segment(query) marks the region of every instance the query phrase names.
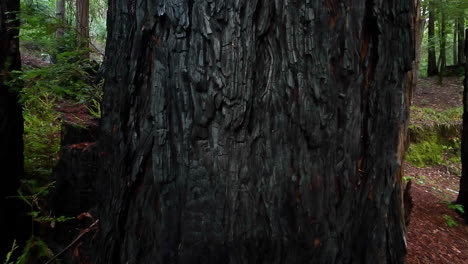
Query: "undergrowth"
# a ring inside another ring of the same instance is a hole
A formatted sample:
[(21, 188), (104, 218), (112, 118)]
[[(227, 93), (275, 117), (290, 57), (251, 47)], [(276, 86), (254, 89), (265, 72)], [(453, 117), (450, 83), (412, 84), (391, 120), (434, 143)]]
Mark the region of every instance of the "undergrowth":
[(429, 108), (411, 107), (411, 120), (412, 124), (409, 127), (409, 131), (411, 144), (406, 157), (407, 161), (416, 166), (421, 167), (439, 165), (444, 165), (450, 168), (457, 169), (454, 165), (460, 162), (460, 149), (461, 145), (460, 138), (460, 133), (463, 110), (461, 107), (453, 108), (443, 111), (439, 111)]
[[(47, 205), (48, 194), (53, 189), (54, 183), (49, 181), (59, 155), (60, 145), (61, 115), (56, 109), (64, 101), (87, 105), (96, 117), (100, 115), (100, 101), (102, 97), (102, 82), (97, 82), (95, 78), (99, 65), (89, 59), (90, 50), (76, 47), (76, 31), (69, 25), (60, 24), (55, 18), (54, 0), (36, 2), (27, 0), (22, 2), (20, 37), (21, 50), (30, 56), (39, 57), (44, 54), (50, 57), (51, 61), (40, 65), (44, 67), (24, 66), (22, 70), (13, 72), (13, 78), (8, 85), (20, 93), (20, 102), (23, 107), (24, 129), (24, 136), (25, 176), (18, 191), (18, 198), (28, 205), (32, 232), (29, 240), (24, 243), (14, 242), (10, 251), (0, 263), (11, 264), (44, 263), (53, 256), (53, 253), (41, 237), (42, 233), (38, 229), (45, 226), (52, 228), (57, 224), (74, 218), (51, 215)], [(64, 28), (64, 36), (60, 38), (56, 37), (55, 33), (58, 28)]]

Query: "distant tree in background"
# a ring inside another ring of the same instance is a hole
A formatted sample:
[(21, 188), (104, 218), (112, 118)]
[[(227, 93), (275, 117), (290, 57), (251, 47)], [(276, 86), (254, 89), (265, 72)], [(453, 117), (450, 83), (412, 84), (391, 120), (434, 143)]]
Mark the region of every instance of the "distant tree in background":
[[(447, 12), (445, 8), (438, 8), (437, 10), (439, 26), (438, 28), (439, 40), (439, 59), (437, 64), (438, 66), (438, 70), (439, 84), (442, 84), (444, 72), (447, 65)], [(445, 4), (445, 0), (439, 0), (439, 7), (444, 4)]]
[(459, 15), (457, 19), (457, 29), (458, 27), (457, 37), (458, 43), (457, 41), (458, 50), (457, 52), (458, 56), (456, 65), (457, 64), (462, 64), (466, 62), (464, 51), (464, 43), (466, 38), (465, 29), (464, 30), (465, 24), (465, 9), (461, 7), (458, 13)]
[(420, 73), (419, 74), (421, 64), (422, 44), (424, 35), (424, 31), (426, 23), (426, 19), (424, 17), (427, 10), (427, 6), (422, 4), (422, 0), (413, 0), (415, 9), (415, 14), (413, 24), (414, 28), (413, 30), (414, 34), (415, 46), (415, 59), (413, 65), (413, 88), (416, 88)]
[(90, 13), (89, 12), (90, 3), (89, 0), (76, 0), (76, 20), (77, 36), (78, 46), (82, 48), (89, 48), (90, 35), (89, 18)]
[(438, 75), (440, 80), (444, 75), (451, 74), (460, 73), (458, 65), (462, 64), (464, 60), (464, 54), (463, 49), (465, 36), (464, 27), (466, 21), (468, 6), (468, 1), (462, 0), (422, 0), (422, 9), (428, 8), (427, 16), (423, 13), (423, 20), (427, 22), (427, 29), (423, 29), (424, 37), (426, 41), (424, 54), (427, 54), (427, 58), (424, 58), (422, 68), (427, 69), (426, 76), (433, 76)]
[[(65, 24), (66, 18), (65, 0), (56, 0), (56, 17), (61, 24)], [(64, 30), (63, 26), (59, 26), (61, 27), (58, 27), (57, 32), (56, 34), (58, 38), (60, 38), (64, 36)]]
[(435, 7), (434, 0), (430, 0), (429, 3), (429, 8), (428, 29), (428, 66), (427, 75), (429, 76), (433, 76), (438, 74), (437, 59), (436, 59), (435, 28), (435, 11), (436, 13)]

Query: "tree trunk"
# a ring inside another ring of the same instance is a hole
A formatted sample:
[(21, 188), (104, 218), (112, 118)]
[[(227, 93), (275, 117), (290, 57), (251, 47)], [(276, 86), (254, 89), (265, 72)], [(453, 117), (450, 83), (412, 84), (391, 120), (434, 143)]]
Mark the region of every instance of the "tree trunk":
[(433, 76), (438, 75), (438, 70), (436, 58), (435, 36), (435, 7), (434, 0), (430, 0), (429, 5), (429, 9), (428, 30), (428, 70), (427, 75), (429, 76)]
[(403, 263), (405, 253), (405, 232), (402, 193), (401, 165), (405, 144), (414, 44), (412, 28), (413, 1), (397, 1), (390, 4), (385, 1), (359, 0), (348, 6), (336, 1), (271, 1), (267, 0), (209, 1), (167, 1), (163, 4), (148, 0), (111, 2), (106, 63), (106, 80), (101, 129), (100, 171), (98, 196), (101, 224), (100, 239), (95, 247), (97, 263)]
[(3, 261), (6, 253), (10, 250), (14, 239), (21, 240), (26, 239), (29, 234), (28, 225), (24, 226), (24, 207), (23, 202), (16, 198), (11, 198), (18, 195), (17, 191), (19, 187), (20, 180), (23, 176), (23, 121), (21, 107), (18, 101), (18, 93), (6, 84), (11, 78), (11, 71), (21, 69), (21, 62), (19, 48), (18, 33), (19, 21), (16, 17), (19, 11), (19, 0), (2, 0), (0, 3), (0, 165), (2, 177), (0, 187), (0, 260)]
[(76, 0), (76, 23), (78, 38), (78, 45), (83, 48), (88, 48), (89, 46), (89, 0)]
[(57, 50), (57, 51), (52, 54), (51, 55), (51, 60), (53, 63), (57, 63), (57, 53), (60, 53), (64, 51), (63, 43), (63, 39), (65, 31), (65, 27), (64, 26), (66, 22), (65, 18), (65, 11), (66, 13), (65, 4), (65, 0), (56, 0), (56, 18), (60, 23), (56, 30), (56, 39), (55, 43)]
[(457, 65), (458, 63), (458, 43), (457, 39), (458, 27), (458, 23), (457, 19), (454, 19), (453, 36), (453, 43), (452, 47), (453, 57), (453, 65)]
[(415, 53), (415, 60), (413, 64), (413, 82), (412, 86), (415, 90), (417, 88), (417, 84), (419, 77), (419, 73), (421, 57), (421, 50), (423, 38), (424, 29), (425, 25), (425, 19), (423, 19), (425, 12), (426, 7), (421, 7), (421, 0), (414, 0), (414, 7), (416, 11), (415, 13), (413, 25), (414, 25)]
[[(464, 108), (463, 119), (462, 142), (461, 150), (462, 166), (462, 174), (460, 182), (460, 187), (459, 194), (457, 199), (457, 203), (463, 205), (465, 212), (465, 218), (468, 222), (468, 164), (468, 41), (465, 42), (464, 53), (466, 58), (464, 67), (465, 67), (464, 91), (463, 96), (463, 104)], [(468, 37), (468, 28), (465, 33)]]
[(465, 27), (463, 12), (462, 14), (458, 21), (458, 64), (461, 65), (466, 62), (465, 58), (464, 53), (465, 31), (464, 27)]
[[(447, 47), (446, 49), (447, 43), (447, 29), (446, 12), (444, 8), (439, 8), (440, 12), (439, 33), (440, 48), (439, 52), (438, 70), (439, 84), (442, 84), (446, 66), (447, 62)], [(442, 5), (445, 3), (441, 3)]]
[[(56, 0), (56, 17), (63, 25), (65, 22), (65, 0)], [(56, 34), (57, 38), (62, 38), (64, 35), (64, 30), (63, 26), (60, 26), (57, 30)]]

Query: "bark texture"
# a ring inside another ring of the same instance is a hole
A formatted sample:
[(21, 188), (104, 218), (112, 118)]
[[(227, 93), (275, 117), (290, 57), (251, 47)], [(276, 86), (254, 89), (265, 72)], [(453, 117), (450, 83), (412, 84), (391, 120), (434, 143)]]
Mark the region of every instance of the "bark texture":
[(6, 85), (11, 76), (11, 70), (20, 70), (21, 64), (19, 49), (18, 34), (19, 20), (15, 19), (19, 11), (19, 0), (2, 0), (0, 3), (0, 166), (1, 170), (0, 199), (0, 259), (4, 260), (4, 254), (10, 250), (12, 245), (13, 239), (22, 240), (28, 233), (28, 229), (24, 226), (20, 226), (23, 220), (21, 216), (23, 207), (20, 200), (11, 197), (17, 195), (17, 190), (19, 186), (20, 180), (23, 176), (23, 122), (21, 108), (18, 102), (18, 94)]
[(110, 1), (105, 93), (101, 131), (99, 210), (101, 214), (101, 236), (95, 247), (97, 263), (402, 263), (405, 253), (405, 232), (401, 182), (401, 164), (404, 147), (414, 51), (412, 25), (413, 1), (358, 0), (345, 3), (340, 1), (244, 0), (232, 1), (154, 0)]
[(435, 36), (435, 14), (436, 12), (435, 7), (434, 0), (430, 0), (429, 5), (428, 31), (428, 70), (427, 75), (429, 76), (433, 76), (438, 75), (438, 69), (436, 57)]
[(63, 24), (58, 28), (57, 29), (56, 34), (57, 38), (60, 38), (64, 36), (64, 29), (63, 25), (65, 22), (65, 0), (56, 0), (56, 17), (59, 22)]
[(446, 10), (443, 8), (439, 8), (440, 15), (439, 18), (439, 28), (438, 26), (439, 32), (439, 51), (438, 70), (439, 84), (442, 84), (443, 78), (447, 64), (447, 17)]
[(89, 0), (76, 0), (76, 23), (78, 38), (78, 45), (81, 47), (85, 47), (85, 48), (89, 47), (89, 36), (90, 38), (89, 31)]
[(414, 18), (413, 24), (413, 28), (415, 44), (415, 59), (413, 63), (413, 81), (412, 85), (413, 89), (417, 89), (417, 82), (419, 78), (419, 73), (421, 57), (421, 51), (423, 39), (425, 25), (425, 21), (424, 17), (426, 12), (426, 7), (421, 7), (421, 0), (413, 0), (415, 13)]
[[(457, 200), (457, 204), (462, 204), (465, 209), (465, 218), (468, 222), (468, 215), (467, 211), (468, 207), (468, 40), (465, 44), (464, 52), (465, 56), (465, 77), (464, 81), (463, 104), (464, 108), (463, 119), (462, 142), (461, 148), (462, 148), (461, 154), (462, 156), (462, 175), (460, 181), (460, 187), (459, 194)], [(468, 37), (468, 28), (465, 33)]]
[(454, 25), (452, 37), (453, 42), (452, 45), (452, 49), (453, 65), (457, 65), (458, 63), (458, 40), (457, 36), (458, 32), (458, 26), (457, 19), (454, 19)]
[(464, 49), (465, 39), (466, 38), (465, 31), (465, 23), (464, 13), (461, 13), (459, 18), (458, 19), (458, 24), (457, 22), (458, 28), (458, 64), (461, 65), (466, 62)]
[(82, 125), (65, 122), (62, 127), (60, 158), (54, 170), (52, 181), (56, 183), (49, 202), (52, 212), (56, 215), (75, 216), (88, 211), (96, 204), (95, 193), (95, 176), (97, 173), (97, 149), (96, 145), (97, 133), (97, 125), (93, 123)]

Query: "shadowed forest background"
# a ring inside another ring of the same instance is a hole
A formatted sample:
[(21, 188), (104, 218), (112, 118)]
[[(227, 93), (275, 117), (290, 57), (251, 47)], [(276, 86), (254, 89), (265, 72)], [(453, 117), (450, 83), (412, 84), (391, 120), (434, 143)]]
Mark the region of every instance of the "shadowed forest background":
[(360, 1), (230, 1), (2, 0), (0, 7), (0, 162), (2, 181), (0, 192), (0, 262), (5, 264), (56, 263), (468, 263), (468, 231), (466, 210), (468, 206), (468, 158), (466, 110), (468, 0)]

